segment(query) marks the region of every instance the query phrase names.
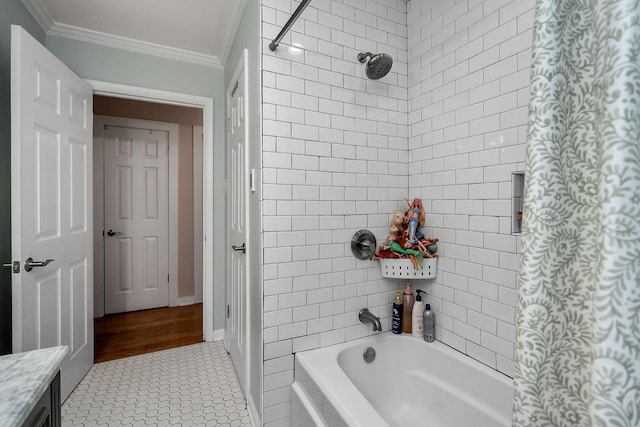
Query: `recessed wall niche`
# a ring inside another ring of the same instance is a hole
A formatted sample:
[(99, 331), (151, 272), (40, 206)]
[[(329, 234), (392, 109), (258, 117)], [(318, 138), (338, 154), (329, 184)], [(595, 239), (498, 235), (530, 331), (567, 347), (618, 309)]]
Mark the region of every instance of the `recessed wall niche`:
[(524, 172), (514, 172), (512, 175), (512, 234), (516, 235), (520, 235), (522, 231), (522, 225), (524, 220), (523, 213), (523, 204), (524, 182), (525, 175)]

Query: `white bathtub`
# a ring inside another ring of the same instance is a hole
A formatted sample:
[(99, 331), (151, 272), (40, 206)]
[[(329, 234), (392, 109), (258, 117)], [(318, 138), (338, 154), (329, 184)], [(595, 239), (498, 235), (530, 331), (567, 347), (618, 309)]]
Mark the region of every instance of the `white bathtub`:
[[(463, 426), (486, 427), (511, 426), (513, 392), (512, 379), (466, 356), (439, 342), (429, 343), (410, 336), (385, 333), (339, 345), (297, 353), (295, 357), (295, 381), (292, 387), (292, 423), (294, 427), (310, 426), (387, 427), (456, 427)], [(368, 346), (376, 350), (375, 361), (366, 364), (362, 354)]]

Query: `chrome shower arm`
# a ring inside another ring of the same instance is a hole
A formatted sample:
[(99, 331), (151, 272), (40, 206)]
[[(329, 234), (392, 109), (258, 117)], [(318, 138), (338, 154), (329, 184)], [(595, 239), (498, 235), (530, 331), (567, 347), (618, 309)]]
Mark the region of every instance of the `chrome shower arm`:
[(363, 53), (359, 53), (357, 58), (360, 63), (365, 63), (368, 59), (372, 57), (374, 55), (370, 52), (361, 52)]

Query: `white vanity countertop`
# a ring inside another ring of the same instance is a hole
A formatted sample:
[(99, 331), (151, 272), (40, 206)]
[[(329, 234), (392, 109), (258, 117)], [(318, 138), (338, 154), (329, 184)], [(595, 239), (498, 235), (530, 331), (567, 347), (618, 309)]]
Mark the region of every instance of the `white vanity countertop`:
[(57, 373), (61, 362), (69, 350), (67, 346), (54, 347), (7, 355), (0, 357), (0, 426), (20, 426), (26, 419), (35, 405)]

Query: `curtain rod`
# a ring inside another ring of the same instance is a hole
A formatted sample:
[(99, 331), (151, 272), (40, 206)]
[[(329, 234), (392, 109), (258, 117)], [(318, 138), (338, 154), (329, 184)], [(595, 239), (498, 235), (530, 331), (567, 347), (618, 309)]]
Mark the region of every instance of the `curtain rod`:
[(269, 48), (272, 52), (276, 50), (281, 40), (298, 18), (299, 16), (310, 2), (312, 0), (302, 0), (300, 4), (289, 19), (275, 39), (269, 44)]

